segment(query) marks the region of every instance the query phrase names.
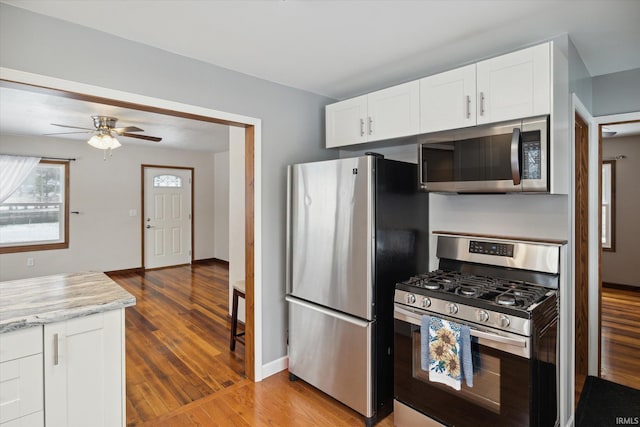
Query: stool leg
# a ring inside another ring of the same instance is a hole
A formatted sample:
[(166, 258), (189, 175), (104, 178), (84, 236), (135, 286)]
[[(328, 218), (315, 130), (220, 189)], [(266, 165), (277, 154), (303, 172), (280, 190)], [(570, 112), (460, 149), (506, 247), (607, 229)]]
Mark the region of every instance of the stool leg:
[(233, 292), (232, 303), (232, 320), (230, 340), (230, 350), (235, 352), (235, 346), (236, 342), (235, 337), (237, 332), (238, 314), (238, 293), (234, 288)]

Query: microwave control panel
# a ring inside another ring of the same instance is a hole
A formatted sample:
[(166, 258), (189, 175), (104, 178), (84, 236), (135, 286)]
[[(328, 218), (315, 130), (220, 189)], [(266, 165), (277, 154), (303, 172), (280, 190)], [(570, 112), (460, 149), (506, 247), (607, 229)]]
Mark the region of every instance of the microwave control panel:
[[(523, 158), (522, 177), (524, 179), (541, 179), (542, 171), (541, 145), (540, 143), (539, 132), (529, 132), (524, 136), (522, 144), (522, 154)], [(533, 134), (535, 135), (528, 135)]]
[(487, 242), (470, 240), (469, 244), (469, 252), (474, 253), (497, 256), (509, 257), (513, 257), (514, 249), (514, 244)]

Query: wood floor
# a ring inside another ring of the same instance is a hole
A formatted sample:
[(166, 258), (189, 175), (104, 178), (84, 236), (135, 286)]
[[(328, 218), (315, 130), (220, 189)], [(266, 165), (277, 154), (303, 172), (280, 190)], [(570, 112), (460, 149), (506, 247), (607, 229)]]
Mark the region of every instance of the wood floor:
[(601, 377), (610, 381), (638, 389), (640, 389), (640, 291), (602, 287), (602, 322)]
[[(244, 346), (237, 343), (235, 352), (229, 351), (228, 284), (228, 267), (221, 263), (212, 262), (137, 273), (133, 272), (111, 273), (110, 277), (137, 298), (137, 304), (125, 310), (126, 326), (126, 404), (127, 426), (362, 426), (364, 420), (359, 414), (301, 381), (290, 382), (286, 370), (257, 384), (244, 378)], [(392, 414), (377, 425), (381, 427), (393, 427)]]
[[(137, 298), (137, 305), (126, 309), (127, 426), (363, 426), (363, 418), (359, 414), (301, 381), (290, 382), (286, 370), (257, 383), (244, 378), (244, 345), (236, 345), (236, 352), (229, 351), (228, 284), (228, 269), (226, 264), (211, 262), (138, 273), (128, 272), (109, 274), (113, 279)], [(603, 288), (602, 313), (602, 377), (640, 390), (640, 292)], [(379, 427), (393, 427), (392, 414), (379, 423)]]

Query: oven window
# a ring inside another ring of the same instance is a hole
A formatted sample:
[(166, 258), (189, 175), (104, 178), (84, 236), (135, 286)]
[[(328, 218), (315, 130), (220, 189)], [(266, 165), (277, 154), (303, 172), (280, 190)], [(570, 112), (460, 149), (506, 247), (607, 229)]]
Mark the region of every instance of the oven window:
[(413, 378), (426, 383), (443, 391), (454, 394), (458, 397), (498, 414), (500, 414), (500, 390), (501, 386), (500, 377), (500, 359), (496, 357), (482, 353), (478, 350), (478, 345), (472, 337), (472, 348), (474, 368), (473, 387), (468, 387), (463, 379), (461, 389), (457, 391), (446, 385), (429, 381), (429, 372), (421, 369), (421, 350), (420, 329), (412, 331), (412, 366)]

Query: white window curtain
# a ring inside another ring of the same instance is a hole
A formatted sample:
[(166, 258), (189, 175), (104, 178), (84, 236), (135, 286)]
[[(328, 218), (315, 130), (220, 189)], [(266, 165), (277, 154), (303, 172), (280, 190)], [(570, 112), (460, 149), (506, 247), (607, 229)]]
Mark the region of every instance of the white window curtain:
[(8, 155), (0, 155), (0, 203), (2, 203), (12, 195), (20, 186), (33, 170), (39, 163), (41, 159), (40, 157), (28, 157)]

